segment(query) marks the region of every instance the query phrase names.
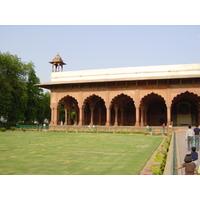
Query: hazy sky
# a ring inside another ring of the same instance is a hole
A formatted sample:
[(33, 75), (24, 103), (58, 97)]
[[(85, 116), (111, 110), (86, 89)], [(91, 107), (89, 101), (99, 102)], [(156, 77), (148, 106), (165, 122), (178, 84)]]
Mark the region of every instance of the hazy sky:
[[(50, 61), (59, 53), (66, 64), (64, 68), (65, 71), (122, 67), (196, 63), (200, 63), (200, 45), (199, 0), (193, 0), (188, 1), (178, 0), (169, 0), (165, 1), (155, 0), (122, 0), (100, 0), (72, 0), (43, 1), (39, 0), (30, 1), (18, 0), (1, 1), (0, 24), (0, 51), (15, 54), (25, 62), (34, 61), (36, 73), (42, 83), (50, 81), (51, 67)], [(142, 199), (147, 199), (157, 181), (154, 177), (146, 179), (134, 176), (134, 182), (132, 176), (108, 177), (82, 177), (77, 180), (72, 177), (66, 177), (63, 182), (62, 176), (56, 177), (51, 177), (50, 182), (46, 177), (42, 179), (26, 177), (25, 181), (20, 177), (11, 180), (3, 176), (3, 187), (2, 194), (7, 198), (14, 195), (12, 199), (18, 195), (22, 199), (27, 199), (31, 192), (32, 197), (44, 196), (50, 199), (56, 198), (63, 199), (69, 195), (72, 199), (78, 199), (82, 198), (93, 199), (108, 199), (112, 198), (119, 199), (125, 198), (130, 199), (142, 194)], [(157, 190), (162, 190), (168, 183), (170, 177), (165, 176), (162, 184), (156, 186)], [(171, 192), (177, 190), (177, 186), (176, 182), (171, 182)], [(69, 24), (64, 26), (42, 26), (45, 24)], [(14, 24), (31, 25), (43, 24), (41, 26), (10, 26)], [(178, 189), (185, 188), (184, 181), (179, 181)], [(144, 25), (151, 24), (159, 25), (162, 24), (175, 26), (146, 26)], [(130, 25), (128, 26), (109, 26), (119, 24)], [(19, 194), (21, 187), (25, 188), (24, 192)], [(178, 24), (183, 25), (198, 25), (196, 26), (176, 26)], [(36, 188), (36, 192), (32, 193), (32, 187)], [(81, 24), (90, 26), (76, 26)], [(93, 26), (95, 25), (109, 25), (107, 26)], [(14, 192), (10, 194), (10, 187)], [(123, 182), (123, 187), (118, 183)], [(136, 188), (133, 194), (132, 188)], [(9, 26), (2, 26), (5, 24), (9, 24)], [(147, 192), (144, 194), (144, 187)], [(68, 189), (66, 193), (66, 184)], [(102, 190), (99, 194), (99, 188)], [(142, 24), (143, 26), (136, 26)]]
[(0, 25), (0, 51), (3, 53), (7, 51), (18, 56), (25, 62), (33, 61), (35, 68), (36, 74), (40, 79), (41, 83), (50, 82), (51, 70), (51, 64), (49, 62), (59, 53), (63, 60), (67, 65), (63, 67), (65, 71), (82, 70), (107, 68), (139, 66), (164, 65), (177, 64), (200, 63), (200, 25), (173, 26), (133, 25), (84, 25), (61, 25), (51, 26), (39, 25), (41, 26), (25, 25), (16, 26), (10, 25)]

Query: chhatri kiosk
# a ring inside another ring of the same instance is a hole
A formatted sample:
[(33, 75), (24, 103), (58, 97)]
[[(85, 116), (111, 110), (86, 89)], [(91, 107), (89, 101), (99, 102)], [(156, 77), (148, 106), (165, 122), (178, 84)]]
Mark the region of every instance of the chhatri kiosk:
[[(167, 125), (173, 124), (173, 126), (182, 126), (200, 124), (200, 64), (184, 64), (168, 65), (152, 66), (130, 67), (103, 69), (72, 71), (63, 71), (63, 66), (66, 65), (61, 58), (58, 54), (50, 63), (52, 64), (51, 82), (36, 85), (51, 91), (51, 119), (50, 126), (57, 126), (61, 124), (59, 111), (62, 105), (65, 111), (64, 125), (83, 126), (89, 125), (110, 126), (134, 126), (136, 127), (149, 125), (150, 126), (160, 126), (164, 123)], [(74, 114), (72, 117), (72, 110)]]

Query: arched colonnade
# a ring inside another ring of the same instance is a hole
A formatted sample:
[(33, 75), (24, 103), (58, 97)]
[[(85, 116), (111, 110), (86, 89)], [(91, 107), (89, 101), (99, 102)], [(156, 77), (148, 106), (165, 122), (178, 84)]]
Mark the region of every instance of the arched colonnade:
[(80, 126), (89, 125), (112, 126), (144, 126), (148, 125), (153, 126), (160, 126), (164, 123), (167, 125), (173, 123), (174, 126), (178, 126), (190, 124), (194, 125), (196, 124), (200, 124), (200, 97), (196, 94), (192, 92), (186, 91), (173, 97), (172, 99), (166, 96), (164, 98), (161, 94), (152, 92), (143, 96), (140, 100), (136, 95), (134, 98), (127, 94), (123, 93), (114, 96), (110, 101), (104, 98), (98, 94), (93, 94), (85, 98), (81, 101), (71, 95), (64, 95), (57, 103), (51, 104), (51, 113), (52, 113), (50, 125), (61, 125), (61, 115), (60, 113), (62, 108), (64, 114), (62, 120), (64, 125), (71, 125)]

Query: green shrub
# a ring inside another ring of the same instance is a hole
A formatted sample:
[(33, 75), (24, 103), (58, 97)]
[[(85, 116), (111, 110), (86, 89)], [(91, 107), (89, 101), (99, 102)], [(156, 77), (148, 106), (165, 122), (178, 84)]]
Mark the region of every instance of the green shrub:
[(68, 130), (67, 133), (76, 133), (78, 131), (72, 130)]
[(150, 167), (152, 170), (153, 175), (162, 175), (164, 171), (166, 163), (168, 148), (169, 148), (171, 139), (171, 137), (170, 135), (167, 139), (167, 141), (163, 142), (162, 147), (166, 146), (167, 148), (167, 149), (163, 148), (157, 152), (156, 156), (153, 160), (153, 162), (158, 162), (162, 165), (158, 166), (150, 166)]
[(161, 133), (152, 133), (153, 136), (161, 136), (163, 134)]
[(5, 132), (6, 130), (6, 128), (2, 127), (0, 129), (1, 132)]
[(172, 136), (173, 135), (169, 135), (168, 140), (169, 145), (170, 144)]
[(17, 129), (16, 127), (11, 126), (10, 129), (11, 130), (13, 131)]
[(98, 131), (98, 133), (113, 133), (113, 131)]
[(163, 155), (159, 155), (157, 154), (155, 158), (154, 157), (153, 162), (158, 162), (162, 165), (158, 166), (150, 166), (150, 167), (152, 170), (153, 175), (162, 175), (165, 167), (166, 157)]
[(152, 170), (153, 175), (162, 175), (163, 173), (160, 167), (161, 166), (150, 166), (150, 167)]
[(166, 146), (168, 148), (170, 144), (170, 143), (166, 141), (166, 142), (163, 143), (162, 146)]
[(68, 132), (65, 130), (49, 130), (46, 132)]
[(162, 153), (166, 159), (167, 153), (167, 149), (162, 149), (162, 150), (158, 152), (159, 153), (157, 154)]
[(144, 135), (150, 135), (150, 132), (143, 132)]
[(165, 165), (165, 159), (166, 161), (165, 156), (161, 155), (157, 155), (154, 159), (154, 160), (152, 161), (161, 163), (161, 169), (163, 169)]
[(119, 134), (130, 134), (132, 132), (128, 131), (117, 131), (114, 133)]
[(151, 135), (150, 134), (150, 132), (140, 131), (135, 131), (131, 133), (136, 134)]
[(85, 131), (85, 133), (96, 133), (98, 131), (93, 130), (95, 131)]

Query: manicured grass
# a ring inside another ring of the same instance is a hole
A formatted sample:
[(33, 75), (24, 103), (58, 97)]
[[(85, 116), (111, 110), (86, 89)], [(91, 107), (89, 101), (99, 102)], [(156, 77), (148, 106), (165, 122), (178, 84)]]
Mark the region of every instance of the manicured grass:
[(74, 133), (52, 132), (46, 132), (28, 131), (24, 132), (20, 131), (8, 131), (4, 132), (0, 132), (0, 174), (3, 175), (135, 175), (139, 174), (142, 168), (161, 142), (164, 137), (124, 134), (109, 134), (87, 133)]

